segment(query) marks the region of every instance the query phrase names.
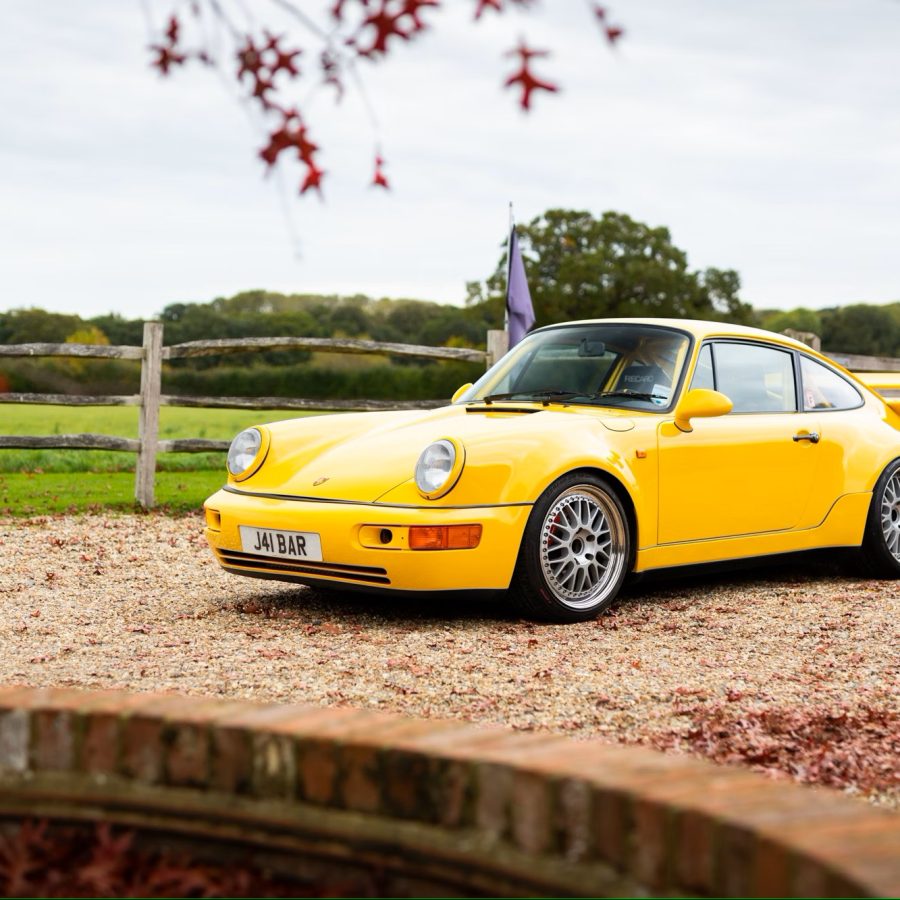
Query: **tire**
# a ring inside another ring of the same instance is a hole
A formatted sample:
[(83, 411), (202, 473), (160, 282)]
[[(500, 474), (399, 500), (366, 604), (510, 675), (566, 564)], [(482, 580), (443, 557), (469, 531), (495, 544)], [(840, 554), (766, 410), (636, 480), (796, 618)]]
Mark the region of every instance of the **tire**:
[(900, 578), (900, 458), (889, 464), (882, 473), (874, 488), (865, 529), (861, 553), (864, 572), (870, 576), (884, 578)]
[(565, 623), (591, 620), (610, 605), (616, 597), (630, 568), (632, 542), (628, 520), (621, 502), (612, 489), (601, 479), (591, 474), (574, 472), (561, 477), (544, 492), (534, 506), (526, 526), (511, 585), (511, 601), (526, 618)]

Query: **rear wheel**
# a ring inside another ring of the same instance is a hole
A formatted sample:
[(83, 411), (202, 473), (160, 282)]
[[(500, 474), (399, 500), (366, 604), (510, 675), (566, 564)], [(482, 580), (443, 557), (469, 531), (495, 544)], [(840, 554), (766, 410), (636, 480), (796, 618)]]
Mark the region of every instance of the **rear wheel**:
[(862, 556), (866, 572), (872, 576), (884, 578), (900, 578), (900, 460), (895, 460), (882, 472), (873, 492), (862, 547)]
[(572, 473), (559, 479), (544, 492), (533, 509), (526, 527), (513, 579), (512, 598), (518, 609), (528, 617), (560, 622), (584, 621), (595, 617), (615, 600), (627, 573), (631, 556), (631, 538), (626, 514), (615, 492), (600, 478), (586, 473)]

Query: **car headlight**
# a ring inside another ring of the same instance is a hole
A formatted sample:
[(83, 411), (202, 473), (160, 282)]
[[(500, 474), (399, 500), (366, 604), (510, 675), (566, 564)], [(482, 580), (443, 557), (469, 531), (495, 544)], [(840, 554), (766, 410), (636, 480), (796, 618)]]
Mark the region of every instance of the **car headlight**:
[(428, 445), (418, 459), (415, 470), (415, 482), (420, 492), (428, 499), (435, 499), (449, 492), (458, 480), (464, 461), (464, 452), (453, 440), (441, 439)]
[(268, 448), (268, 434), (261, 429), (256, 427), (243, 430), (235, 437), (230, 446), (227, 458), (227, 467), (230, 474), (238, 481), (248, 477), (258, 469), (265, 456), (265, 452)]

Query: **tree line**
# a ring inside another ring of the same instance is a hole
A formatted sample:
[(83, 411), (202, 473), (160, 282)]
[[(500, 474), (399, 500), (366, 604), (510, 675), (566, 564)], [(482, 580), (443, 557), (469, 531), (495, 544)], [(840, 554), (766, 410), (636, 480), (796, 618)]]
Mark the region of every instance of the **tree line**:
[[(585, 211), (553, 209), (517, 228), (538, 326), (571, 319), (643, 316), (713, 319), (758, 326), (779, 332), (789, 328), (819, 334), (827, 351), (900, 357), (900, 302), (879, 306), (860, 304), (828, 309), (756, 310), (740, 297), (740, 277), (734, 269), (690, 269), (686, 252), (673, 243), (668, 228), (645, 225), (620, 212), (608, 212), (597, 218)], [(469, 282), (464, 307), (418, 300), (290, 294), (255, 289), (205, 303), (172, 303), (160, 312), (167, 344), (204, 339), (267, 336), (347, 337), (416, 344), (483, 348), (487, 329), (503, 327), (506, 259), (502, 248), (494, 271), (485, 280)], [(477, 364), (415, 361), (292, 351), (276, 351), (259, 354), (171, 361), (164, 374), (164, 389), (170, 393), (327, 398), (433, 399), (448, 396), (458, 385), (480, 375)], [(54, 359), (0, 360), (0, 390), (99, 394), (138, 390), (138, 366), (120, 361)], [(143, 321), (112, 313), (88, 318), (31, 308), (0, 313), (0, 343), (59, 342), (141, 344)]]

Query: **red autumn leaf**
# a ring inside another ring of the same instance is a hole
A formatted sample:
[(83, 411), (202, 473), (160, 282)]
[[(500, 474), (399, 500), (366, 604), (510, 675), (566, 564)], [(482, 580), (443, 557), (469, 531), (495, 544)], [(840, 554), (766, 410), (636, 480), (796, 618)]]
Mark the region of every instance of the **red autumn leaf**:
[(534, 50), (523, 43), (508, 53), (509, 56), (516, 55), (520, 57), (521, 67), (511, 76), (504, 83), (507, 88), (520, 83), (522, 91), (520, 98), (520, 104), (523, 109), (530, 110), (531, 106), (531, 95), (536, 90), (543, 90), (549, 92), (557, 92), (559, 87), (554, 84), (539, 78), (531, 71), (530, 64), (531, 59), (535, 57), (541, 57), (549, 55), (548, 51)]
[(173, 51), (170, 47), (158, 45), (151, 45), (150, 49), (157, 55), (151, 62), (151, 67), (157, 68), (163, 76), (168, 75), (171, 68), (176, 65), (182, 65), (186, 59), (185, 55)]
[(0, 836), (0, 886), (5, 887), (4, 896), (32, 896), (36, 893), (34, 889), (32, 879), (41, 871), (45, 864), (46, 842), (45, 838), (47, 823), (24, 822), (18, 834), (7, 836)]
[(477, 4), (474, 18), (478, 21), (486, 9), (492, 9), (498, 12), (502, 12), (502, 0), (476, 0)]
[(316, 189), (321, 195), (321, 181), (326, 173), (311, 162), (307, 162), (307, 171), (300, 187), (300, 194), (304, 194), (311, 189)]
[(767, 707), (735, 711), (732, 707), (715, 704), (682, 711), (692, 719), (687, 734), (679, 730), (658, 734), (650, 741), (659, 748), (687, 746), (699, 754), (721, 762), (743, 763), (768, 774), (778, 771), (800, 781), (853, 789), (864, 793), (896, 789), (900, 783), (895, 761), (900, 748), (900, 716), (894, 711), (864, 705), (852, 711), (842, 708)]
[(237, 76), (238, 80), (242, 80), (245, 74), (249, 74), (255, 78), (263, 67), (263, 60), (260, 50), (255, 44), (250, 36), (246, 36), (244, 45), (238, 50), (236, 55), (239, 64), (237, 70)]
[(410, 33), (402, 28), (398, 23), (406, 14), (402, 11), (393, 13), (391, 0), (379, 0), (380, 5), (376, 11), (369, 14), (362, 22), (361, 29), (372, 28), (374, 32), (371, 43), (367, 48), (357, 50), (360, 56), (370, 56), (378, 54), (384, 54), (388, 52), (388, 43), (391, 38), (399, 38), (405, 41), (409, 39)]
[(413, 33), (421, 31), (427, 27), (420, 17), (420, 10), (431, 7), (437, 7), (441, 4), (435, 0), (403, 0), (403, 8), (400, 15), (411, 18), (413, 26)]
[(291, 51), (279, 51), (275, 61), (271, 66), (271, 70), (273, 75), (280, 71), (288, 73), (292, 78), (299, 76), (300, 71), (294, 60), (303, 52), (299, 48)]
[(375, 160), (375, 169), (372, 184), (372, 186), (378, 186), (386, 189), (391, 188), (383, 170), (384, 160), (380, 155), (376, 155)]
[(133, 832), (124, 832), (116, 837), (108, 823), (102, 823), (97, 827), (96, 840), (90, 860), (78, 871), (78, 882), (98, 896), (115, 896), (117, 884), (121, 882), (125, 861), (124, 856), (130, 848), (133, 841)]
[(252, 91), (252, 95), (260, 100), (266, 108), (269, 106), (268, 93), (275, 89), (273, 82), (269, 79), (261, 75), (257, 75)]
[[(332, 17), (338, 21), (342, 21), (344, 7), (349, 0), (335, 0), (330, 12), (331, 12)], [(369, 0), (356, 0), (364, 7), (369, 7)]]
[(169, 20), (167, 27), (164, 33), (170, 44), (170, 45), (174, 46), (178, 41), (180, 26), (178, 18), (174, 15), (172, 15)]

